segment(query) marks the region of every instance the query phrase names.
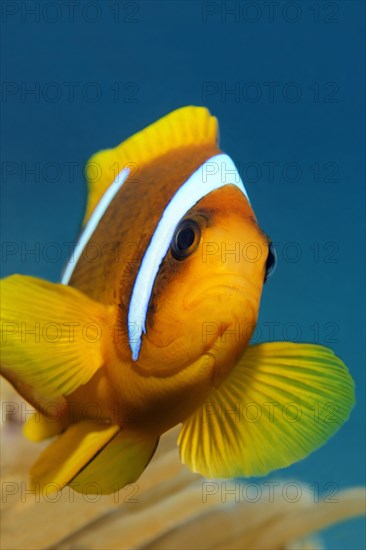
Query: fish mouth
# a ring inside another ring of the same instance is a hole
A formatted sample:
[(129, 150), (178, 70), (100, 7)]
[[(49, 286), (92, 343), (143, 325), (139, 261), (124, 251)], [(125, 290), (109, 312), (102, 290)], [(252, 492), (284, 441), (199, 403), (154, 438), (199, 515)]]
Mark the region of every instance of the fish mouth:
[(261, 292), (261, 285), (255, 283), (246, 277), (235, 274), (219, 274), (209, 286), (203, 284), (191, 294), (187, 296), (184, 305), (189, 310), (203, 309), (206, 301), (210, 304), (207, 312), (211, 311), (211, 320), (209, 312), (207, 315), (208, 323), (206, 327), (208, 331), (212, 330), (212, 334), (208, 334), (203, 353), (210, 357), (213, 363), (211, 380), (214, 387), (218, 387), (229, 374), (248, 344), (257, 321)]
[[(241, 329), (249, 324), (255, 324), (260, 295), (260, 287), (254, 284), (244, 276), (230, 273), (219, 274), (208, 281), (202, 280), (192, 289), (187, 290), (181, 304), (191, 322), (184, 320), (181, 325), (177, 324), (178, 339), (173, 333), (168, 340), (164, 338), (155, 338), (155, 334), (150, 333), (149, 326), (143, 336), (141, 356), (134, 365), (134, 369), (144, 376), (170, 377), (191, 366), (206, 357), (213, 367), (213, 379), (221, 378), (221, 372), (224, 368), (227, 361), (231, 364), (231, 358), (238, 355), (245, 346), (247, 339), (241, 337), (240, 341), (230, 342), (231, 335), (225, 336), (225, 332), (234, 329), (233, 325), (239, 324)], [(190, 345), (184, 342), (186, 331), (192, 332), (193, 336)], [(144, 348), (150, 350), (145, 357), (143, 353)], [(215, 369), (219, 371), (215, 376)]]
[(216, 284), (212, 282), (209, 286), (201, 285), (200, 284), (197, 290), (193, 289), (186, 295), (184, 302), (184, 307), (188, 310), (192, 309), (202, 301), (216, 295), (216, 297), (228, 292), (232, 293), (233, 291), (240, 295), (245, 296), (247, 300), (254, 299), (257, 301), (260, 290), (256, 284), (248, 278), (234, 274), (222, 274), (215, 277)]

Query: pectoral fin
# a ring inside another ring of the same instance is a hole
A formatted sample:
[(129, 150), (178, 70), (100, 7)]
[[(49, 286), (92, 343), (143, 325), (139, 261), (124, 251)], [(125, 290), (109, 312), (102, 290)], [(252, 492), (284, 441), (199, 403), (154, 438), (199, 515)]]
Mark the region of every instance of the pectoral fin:
[(273, 470), (285, 467), (303, 458), (326, 442), (347, 419), (354, 403), (354, 383), (342, 361), (330, 349), (315, 345), (277, 342), (262, 344), (248, 348), (243, 357), (220, 387), (212, 391), (209, 398), (198, 411), (184, 422), (178, 440), (182, 461), (192, 470), (209, 477), (262, 476)]
[[(13, 385), (21, 395), (37, 408), (45, 408), (50, 402), (64, 405), (64, 397), (88, 381), (104, 363), (102, 345), (108, 335), (112, 322), (110, 309), (96, 302), (74, 288), (26, 276), (14, 275), (1, 281), (1, 337), (2, 341), (1, 372)], [(55, 406), (47, 410), (56, 410)]]

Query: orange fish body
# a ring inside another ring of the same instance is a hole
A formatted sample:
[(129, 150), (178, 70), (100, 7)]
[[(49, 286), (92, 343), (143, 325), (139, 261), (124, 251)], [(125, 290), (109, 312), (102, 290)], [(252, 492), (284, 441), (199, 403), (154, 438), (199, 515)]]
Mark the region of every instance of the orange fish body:
[[(110, 341), (107, 345), (106, 378), (116, 390), (119, 418), (122, 425), (133, 407), (135, 422), (145, 429), (149, 426), (158, 434), (186, 418), (207, 396), (212, 386), (221, 381), (238, 359), (254, 328), (257, 318), (266, 257), (268, 252), (267, 239), (257, 226), (252, 210), (247, 201), (236, 189), (221, 189), (202, 200), (187, 216), (201, 221), (203, 243), (230, 243), (233, 247), (239, 241), (241, 251), (248, 242), (255, 242), (262, 255), (261, 261), (251, 263), (237, 262), (235, 254), (226, 254), (224, 269), (220, 252), (204, 257), (207, 253), (202, 247), (196, 257), (189, 258), (184, 262), (176, 262), (171, 256), (167, 258), (156, 280), (147, 315), (147, 335), (143, 341), (138, 362), (132, 361), (126, 328), (128, 307), (133, 281), (129, 264), (121, 262), (116, 264), (116, 273), (108, 273), (107, 278), (99, 278), (103, 283), (92, 290), (93, 299), (105, 301), (106, 305), (112, 306)], [(224, 332), (219, 333), (221, 325), (228, 331), (234, 323), (249, 327), (246, 342), (232, 337), (224, 338)], [(83, 284), (82, 273), (87, 266), (80, 265), (71, 279), (72, 285), (88, 294), (90, 282)], [(208, 324), (218, 327), (210, 338), (202, 333)], [(102, 243), (104, 226), (93, 237), (97, 243)], [(90, 281), (96, 280), (92, 265), (89, 269)], [(110, 290), (117, 288), (118, 295), (114, 297)], [(231, 240), (236, 231), (238, 235), (237, 241)], [(142, 262), (136, 251), (136, 263)], [(161, 421), (157, 423), (157, 415), (161, 416)], [(218, 309), (217, 302), (221, 300), (222, 304)], [(123, 410), (127, 402), (128, 411)], [(124, 197), (121, 191), (121, 204)]]
[[(15, 275), (3, 281), (4, 304), (2, 312), (3, 355), (2, 371), (19, 392), (40, 411), (24, 427), (26, 435), (35, 440), (61, 434), (42, 454), (30, 473), (35, 486), (41, 488), (51, 483), (58, 489), (69, 483), (79, 492), (87, 484), (96, 484), (101, 493), (110, 493), (139, 478), (154, 452), (160, 435), (178, 423), (184, 423), (179, 438), (181, 458), (191, 469), (209, 477), (263, 474), (303, 458), (335, 432), (348, 416), (353, 400), (353, 382), (342, 362), (327, 348), (305, 344), (270, 343), (247, 348), (257, 320), (263, 284), (274, 259), (270, 241), (259, 227), (241, 179), (230, 159), (217, 148), (217, 121), (203, 108), (188, 107), (177, 110), (115, 148), (94, 155), (87, 167), (90, 190), (80, 250), (66, 268), (62, 286)], [(311, 402), (324, 402), (340, 399), (339, 416), (334, 426), (311, 423)], [(274, 421), (270, 404), (277, 403), (284, 408), (292, 400), (300, 406), (302, 420), (295, 425), (280, 418)], [(249, 402), (260, 408), (260, 423), (246, 422), (243, 413)], [(24, 337), (23, 321), (41, 331), (38, 343)], [(118, 164), (117, 176), (110, 168)]]
[[(138, 361), (131, 361), (127, 329), (128, 307), (136, 274), (136, 266), (140, 265), (150, 238), (169, 200), (184, 183), (204, 162), (221, 153), (215, 142), (216, 134), (213, 143), (205, 145), (191, 145), (170, 151), (144, 165), (131, 182), (126, 180), (93, 234), (92, 240), (97, 250), (106, 251), (94, 264), (85, 257), (78, 262), (69, 283), (105, 305), (113, 306), (111, 340), (106, 347), (105, 386), (117, 389), (112, 413), (123, 427), (130, 416), (138, 428), (158, 435), (187, 418), (208, 395), (212, 386), (222, 380), (239, 357), (248, 341), (257, 318), (269, 242), (258, 226), (251, 206), (241, 191), (230, 185), (224, 186), (200, 200), (186, 215), (186, 219), (197, 219), (201, 229), (200, 250), (184, 261), (176, 261), (169, 252), (156, 278), (147, 316), (147, 335), (144, 339)], [(241, 251), (251, 242), (260, 258), (255, 262), (238, 261), (237, 254), (226, 253), (223, 263), (221, 251), (209, 255), (208, 243), (225, 243), (226, 248), (238, 246)], [(221, 325), (228, 331), (234, 323), (249, 327), (247, 341), (227, 337), (225, 346)], [(210, 339), (202, 334), (206, 323), (218, 328)], [(110, 416), (111, 388), (106, 394), (106, 416)], [(223, 305), (217, 309), (217, 303), (223, 296)], [(90, 400), (89, 391), (85, 393), (85, 400)], [(145, 198), (143, 202), (135, 199), (140, 196)], [(102, 395), (95, 397), (101, 404)]]

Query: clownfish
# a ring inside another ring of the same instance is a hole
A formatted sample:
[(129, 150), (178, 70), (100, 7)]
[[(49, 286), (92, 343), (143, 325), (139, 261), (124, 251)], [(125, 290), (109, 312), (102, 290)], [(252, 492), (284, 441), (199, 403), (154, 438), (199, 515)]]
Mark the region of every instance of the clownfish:
[[(323, 346), (303, 343), (271, 342), (250, 346), (249, 342), (256, 325), (263, 285), (275, 266), (275, 254), (270, 240), (258, 225), (242, 179), (231, 158), (218, 148), (218, 121), (205, 108), (188, 106), (174, 111), (114, 148), (100, 151), (89, 160), (86, 171), (89, 190), (85, 217), (77, 249), (66, 266), (60, 285), (29, 276), (15, 275), (3, 279), (1, 317), (2, 344), (1, 373), (36, 410), (24, 425), (24, 434), (36, 442), (56, 435), (30, 470), (32, 487), (40, 491), (45, 487), (60, 489), (67, 485), (80, 492), (88, 485), (89, 492), (112, 493), (139, 478), (155, 452), (161, 434), (178, 424), (182, 424), (178, 439), (181, 460), (191, 470), (209, 478), (262, 476), (298, 461), (325, 443), (348, 418), (354, 402), (354, 383), (345, 365), (331, 350)], [(90, 258), (90, 249), (99, 250), (96, 260)]]

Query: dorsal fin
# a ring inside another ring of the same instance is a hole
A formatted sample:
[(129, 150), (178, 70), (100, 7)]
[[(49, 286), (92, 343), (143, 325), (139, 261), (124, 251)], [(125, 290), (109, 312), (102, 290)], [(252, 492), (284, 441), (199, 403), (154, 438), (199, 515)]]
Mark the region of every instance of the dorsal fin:
[(197, 145), (197, 146), (217, 143), (218, 135), (218, 128), (217, 119), (211, 115), (209, 111), (203, 107), (186, 106), (170, 113), (129, 138), (114, 148), (103, 150), (90, 157), (86, 167), (86, 173), (88, 185), (88, 197), (84, 225), (86, 224), (101, 198), (123, 168), (130, 168), (132, 174), (140, 170), (142, 166), (171, 150), (187, 146)]

